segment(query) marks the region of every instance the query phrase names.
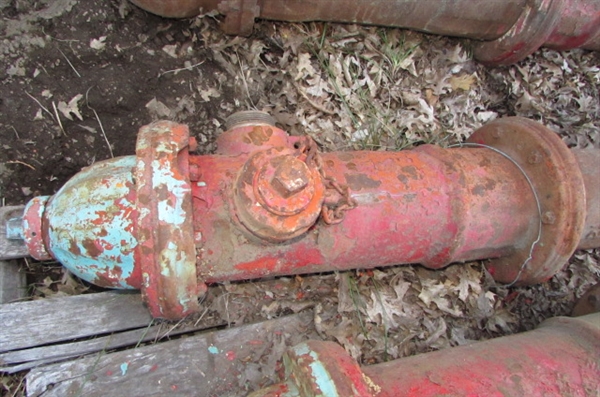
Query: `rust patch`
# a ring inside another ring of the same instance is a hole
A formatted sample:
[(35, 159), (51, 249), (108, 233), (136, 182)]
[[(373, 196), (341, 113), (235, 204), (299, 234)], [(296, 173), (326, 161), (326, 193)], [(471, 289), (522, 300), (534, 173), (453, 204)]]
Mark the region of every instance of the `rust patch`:
[(96, 258), (101, 255), (103, 251), (95, 242), (95, 240), (91, 239), (86, 239), (82, 241), (82, 245), (86, 250), (89, 255), (93, 258)]
[(252, 129), (244, 139), (244, 142), (253, 144), (257, 146), (261, 146), (267, 142), (268, 142), (274, 131), (270, 128), (263, 128), (257, 126)]
[(381, 181), (379, 181), (372, 179), (366, 174), (344, 174), (345, 178), (348, 185), (352, 190), (373, 189), (377, 188), (381, 185)]
[(81, 252), (79, 247), (75, 241), (71, 239), (70, 244), (70, 252), (77, 256), (81, 256)]
[(487, 189), (486, 188), (484, 185), (479, 184), (475, 186), (471, 191), (472, 194), (478, 196), (484, 196)]
[(411, 178), (417, 180), (422, 178), (418, 171), (416, 167), (412, 166), (405, 166), (400, 169)]
[(398, 174), (396, 178), (406, 186), (408, 185), (408, 178), (403, 174)]

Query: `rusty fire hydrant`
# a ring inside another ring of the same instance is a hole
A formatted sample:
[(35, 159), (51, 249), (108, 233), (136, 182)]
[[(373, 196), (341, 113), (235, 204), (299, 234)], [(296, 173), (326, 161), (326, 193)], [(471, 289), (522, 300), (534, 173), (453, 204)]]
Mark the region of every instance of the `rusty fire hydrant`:
[(418, 355), (362, 368), (337, 343), (322, 341), (307, 341), (290, 349), (284, 356), (285, 378), (282, 382), (251, 394), (250, 397), (291, 397), (326, 396), (349, 397), (435, 397), (446, 396), (459, 397), (482, 396), (498, 397), (511, 396), (583, 396), (598, 396), (600, 368), (600, 313), (577, 318), (556, 317), (545, 321), (535, 330), (519, 334)]
[(148, 11), (166, 17), (187, 17), (205, 13), (217, 12), (225, 16), (221, 26), (225, 33), (247, 35), (252, 33), (255, 18), (292, 22), (311, 21), (327, 21), (407, 28), (431, 33), (481, 40), (473, 46), (473, 55), (479, 61), (487, 65), (506, 65), (520, 61), (543, 46), (559, 50), (582, 48), (598, 51), (600, 47), (600, 3), (596, 0), (449, 0), (437, 1), (403, 0), (336, 0), (308, 2), (301, 0), (130, 0), (135, 4)]
[(21, 231), (32, 257), (40, 259), (56, 258), (77, 276), (103, 287), (141, 289), (153, 316), (175, 320), (199, 310), (198, 298), (206, 291), (206, 283), (274, 276), (414, 263), (437, 269), (452, 263), (489, 258), (487, 268), (496, 280), (521, 285), (545, 281), (558, 271), (577, 248), (600, 247), (599, 151), (569, 150), (556, 134), (537, 123), (523, 118), (503, 118), (478, 129), (462, 148), (445, 149), (428, 144), (403, 152), (353, 152), (321, 153), (309, 137), (291, 137), (273, 124), (267, 114), (256, 112), (241, 112), (229, 119), (230, 128), (217, 139), (218, 150), (212, 155), (189, 155), (195, 144), (186, 126), (163, 120), (141, 128), (135, 155), (100, 162), (80, 172), (52, 197), (36, 197), (26, 206)]

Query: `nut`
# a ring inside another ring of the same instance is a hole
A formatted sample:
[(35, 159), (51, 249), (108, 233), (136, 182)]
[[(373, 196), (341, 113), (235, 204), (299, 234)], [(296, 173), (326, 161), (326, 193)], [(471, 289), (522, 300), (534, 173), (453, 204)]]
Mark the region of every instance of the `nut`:
[(554, 212), (552, 211), (547, 211), (542, 214), (542, 218), (541, 219), (543, 224), (554, 224), (556, 221), (556, 216)]
[(539, 164), (542, 160), (542, 155), (539, 151), (535, 150), (533, 150), (527, 160), (529, 164)]
[(286, 157), (277, 168), (275, 171), (271, 184), (274, 190), (279, 193), (282, 197), (287, 198), (305, 189), (309, 183), (309, 170), (306, 164), (302, 161), (296, 158), (290, 157)]

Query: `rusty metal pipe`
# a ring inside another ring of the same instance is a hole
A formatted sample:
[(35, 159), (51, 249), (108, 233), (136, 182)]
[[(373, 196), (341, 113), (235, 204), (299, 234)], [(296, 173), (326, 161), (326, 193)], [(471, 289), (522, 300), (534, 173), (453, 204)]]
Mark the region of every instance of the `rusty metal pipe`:
[(150, 12), (167, 17), (189, 17), (201, 12), (218, 11), (225, 16), (222, 27), (227, 34), (251, 35), (255, 18), (295, 22), (310, 21), (327, 21), (407, 28), (429, 33), (484, 40), (475, 46), (474, 54), (477, 59), (488, 65), (507, 65), (521, 60), (543, 46), (563, 50), (578, 48), (600, 50), (600, 3), (593, 0), (509, 0), (501, 1), (479, 0), (446, 0), (436, 1), (402, 0), (351, 1), (345, 0), (325, 1), (279, 0), (130, 0), (135, 4)]
[(558, 317), (545, 321), (535, 330), (520, 334), (419, 355), (361, 368), (340, 346), (332, 342), (309, 341), (291, 348), (284, 356), (283, 360), (286, 371), (286, 378), (284, 382), (253, 393), (250, 397), (299, 396), (376, 397), (483, 396), (596, 396), (598, 392), (598, 381), (600, 374), (600, 313), (577, 318)]
[(141, 128), (135, 156), (112, 159), (82, 170), (54, 196), (34, 198), (25, 208), (22, 235), (32, 256), (38, 259), (56, 258), (81, 278), (105, 287), (141, 289), (154, 316), (175, 319), (199, 310), (198, 299), (206, 290), (206, 283), (284, 275), (414, 263), (437, 269), (452, 263), (487, 258), (486, 266), (497, 281), (521, 285), (545, 281), (561, 269), (577, 247), (597, 246), (600, 217), (597, 210), (600, 151), (570, 151), (553, 131), (524, 118), (503, 118), (476, 130), (463, 148), (444, 149), (427, 144), (405, 152), (345, 152), (320, 154), (310, 137), (290, 137), (261, 113), (243, 112), (232, 117), (229, 130), (217, 138), (218, 149), (214, 155), (197, 156), (187, 153), (195, 144), (185, 125), (162, 121)]

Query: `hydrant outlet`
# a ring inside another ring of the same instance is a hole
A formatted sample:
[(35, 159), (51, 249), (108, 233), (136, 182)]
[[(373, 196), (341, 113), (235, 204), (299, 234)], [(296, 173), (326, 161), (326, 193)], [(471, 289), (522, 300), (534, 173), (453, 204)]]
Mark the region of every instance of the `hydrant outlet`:
[(233, 130), (233, 129), (245, 126), (259, 126), (264, 125), (271, 126), (275, 126), (275, 121), (273, 117), (269, 114), (265, 112), (259, 111), (249, 110), (251, 111), (243, 111), (237, 112), (231, 115), (226, 119), (225, 124), (227, 130)]
[(277, 242), (286, 241), (307, 231), (317, 220), (321, 212), (324, 198), (324, 188), (319, 171), (316, 167), (311, 167), (299, 158), (301, 154), (296, 149), (280, 148), (274, 148), (264, 151), (258, 152), (247, 161), (238, 178), (234, 194), (234, 199), (239, 220), (252, 234), (268, 241)]

